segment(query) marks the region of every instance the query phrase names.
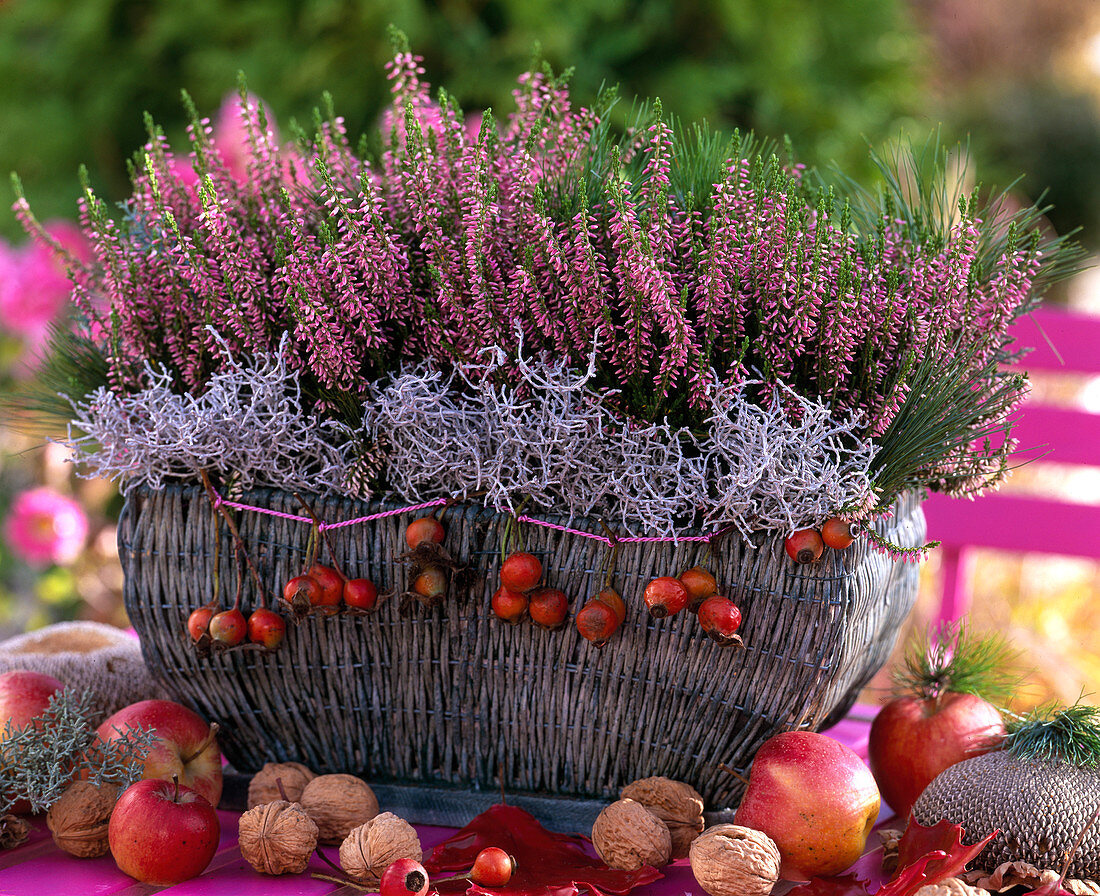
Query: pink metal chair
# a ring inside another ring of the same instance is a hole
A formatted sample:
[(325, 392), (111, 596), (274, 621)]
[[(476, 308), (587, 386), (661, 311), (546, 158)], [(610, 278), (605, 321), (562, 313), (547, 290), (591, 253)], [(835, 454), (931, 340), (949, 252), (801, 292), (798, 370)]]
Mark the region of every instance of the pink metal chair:
[[(925, 503), (929, 539), (940, 540), (943, 591), (939, 620), (956, 620), (966, 613), (970, 604), (969, 570), (973, 547), (984, 547), (1015, 552), (1037, 552), (1100, 559), (1100, 505), (1072, 503), (1054, 498), (992, 493), (969, 501), (934, 495)], [(1015, 330), (1020, 345), (1035, 348), (1022, 362), (1026, 370), (1062, 373), (1100, 374), (1100, 318), (1058, 310), (1042, 309), (1016, 323)], [(1039, 449), (1037, 463), (1058, 463), (1100, 467), (1100, 413), (1054, 407), (1029, 399), (1017, 414), (1016, 434), (1022, 449)]]

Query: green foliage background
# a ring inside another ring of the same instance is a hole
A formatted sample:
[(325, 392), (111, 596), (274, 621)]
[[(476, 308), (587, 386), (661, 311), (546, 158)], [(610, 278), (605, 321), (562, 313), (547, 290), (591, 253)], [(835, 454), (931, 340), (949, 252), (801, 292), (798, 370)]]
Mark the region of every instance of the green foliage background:
[[(142, 111), (149, 111), (174, 137), (182, 133), (181, 87), (190, 91), (202, 112), (214, 112), (243, 69), (253, 90), (268, 102), (279, 121), (307, 119), (324, 89), (331, 92), (353, 135), (370, 126), (389, 93), (382, 67), (391, 54), (385, 27), (392, 22), (408, 33), (415, 52), (424, 55), (429, 80), (456, 95), (467, 109), (509, 110), (516, 76), (528, 68), (536, 45), (557, 71), (572, 66), (574, 95), (579, 103), (592, 100), (602, 84), (619, 84), (624, 97), (660, 95), (668, 111), (685, 120), (705, 118), (721, 127), (746, 126), (775, 139), (789, 133), (800, 159), (815, 165), (835, 161), (856, 176), (868, 175), (867, 143), (880, 145), (924, 113), (922, 41), (901, 0), (506, 0), (101, 0), (9, 0), (0, 10), (0, 172), (18, 171), (39, 217), (74, 216), (78, 165), (87, 164), (96, 187), (117, 200), (127, 194), (125, 161), (143, 141)], [(9, 209), (0, 215), (0, 234), (14, 238), (20, 231)]]

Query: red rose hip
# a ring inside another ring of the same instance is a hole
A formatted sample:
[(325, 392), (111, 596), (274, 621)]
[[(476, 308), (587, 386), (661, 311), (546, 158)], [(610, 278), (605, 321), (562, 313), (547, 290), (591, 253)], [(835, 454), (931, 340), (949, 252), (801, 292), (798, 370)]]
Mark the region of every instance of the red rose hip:
[(619, 624), (625, 621), (626, 613), (626, 609), (625, 604), (620, 594), (614, 589), (609, 587), (605, 587), (592, 599), (600, 601), (608, 606), (613, 610)]
[(527, 612), (529, 601), (525, 594), (514, 592), (502, 587), (495, 592), (491, 601), (491, 606), (494, 613), (499, 618), (512, 624), (517, 624)]
[(597, 647), (603, 647), (608, 641), (620, 624), (620, 620), (614, 608), (598, 598), (593, 598), (578, 612), (575, 623), (580, 635)]
[(447, 586), (447, 576), (441, 567), (431, 566), (422, 571), (413, 582), (412, 590), (423, 597), (433, 600), (441, 599), (446, 594)]
[(370, 610), (374, 608), (377, 602), (377, 587), (370, 580), (363, 578), (346, 580), (343, 590), (343, 601), (347, 606), (362, 610)]
[(688, 609), (693, 612), (697, 612), (699, 605), (709, 597), (717, 593), (717, 583), (715, 577), (703, 567), (696, 566), (684, 571), (679, 578), (688, 593), (689, 599)]
[(529, 596), (528, 612), (533, 622), (546, 629), (555, 629), (564, 624), (568, 610), (568, 597), (558, 589), (546, 587), (535, 589)]
[(320, 584), (309, 575), (300, 575), (289, 580), (284, 588), (283, 596), (286, 601), (296, 608), (319, 605), (322, 593)]
[(643, 598), (651, 616), (658, 619), (673, 615), (679, 612), (687, 606), (689, 599), (687, 590), (679, 579), (666, 576), (653, 579), (645, 589)]
[(524, 552), (517, 552), (510, 555), (504, 562), (500, 571), (500, 580), (502, 585), (510, 591), (522, 593), (532, 590), (538, 585), (542, 577), (542, 564), (534, 555)]
[(445, 530), (442, 524), (436, 518), (428, 516), (414, 520), (407, 526), (405, 534), (406, 542), (410, 550), (415, 550), (419, 545), (427, 543), (442, 543), (445, 536)]
[(240, 610), (234, 608), (214, 615), (211, 619), (209, 625), (209, 634), (214, 641), (231, 646), (239, 645), (245, 638), (248, 631), (247, 621)]
[(802, 529), (794, 532), (785, 540), (784, 547), (791, 559), (801, 564), (812, 563), (820, 558), (824, 549), (824, 543), (820, 534), (815, 529)]
[(701, 626), (713, 640), (724, 645), (735, 643), (738, 639), (736, 633), (741, 623), (742, 617), (740, 610), (734, 602), (722, 596), (715, 595), (702, 602), (698, 612), (698, 617)]
[(834, 549), (845, 549), (853, 543), (856, 533), (851, 523), (838, 518), (831, 518), (824, 523), (821, 530), (821, 536), (825, 545)]
[(388, 866), (381, 876), (379, 887), (379, 896), (426, 896), (429, 886), (429, 876), (423, 865), (410, 858), (403, 858), (395, 861)]
[(338, 606), (342, 599), (345, 581), (342, 575), (336, 570), (330, 567), (318, 564), (314, 564), (310, 569), (308, 575), (318, 583), (320, 592), (313, 604), (317, 606)]
[(469, 878), (477, 885), (485, 887), (502, 887), (508, 884), (516, 867), (515, 859), (504, 850), (498, 847), (487, 847), (479, 852), (475, 859)]
[(187, 625), (190, 636), (195, 642), (199, 641), (203, 634), (207, 633), (210, 621), (214, 614), (214, 609), (208, 606), (204, 606), (197, 609), (190, 614)]

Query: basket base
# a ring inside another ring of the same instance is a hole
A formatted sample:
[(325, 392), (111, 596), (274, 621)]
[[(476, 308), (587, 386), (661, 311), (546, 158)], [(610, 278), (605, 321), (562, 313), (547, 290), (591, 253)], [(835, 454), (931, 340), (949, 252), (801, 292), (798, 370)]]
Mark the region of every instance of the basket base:
[[(460, 828), (469, 823), (476, 815), (501, 802), (502, 794), (498, 792), (434, 786), (390, 784), (370, 784), (383, 810), (395, 814), (413, 824)], [(503, 796), (508, 804), (522, 809), (530, 814), (549, 830), (557, 833), (589, 835), (597, 816), (608, 805), (608, 801), (551, 796), (542, 794), (508, 793)], [(241, 812), (247, 808), (247, 791), (252, 775), (244, 775), (227, 770), (224, 779), (223, 796), (218, 808)], [(705, 813), (706, 824), (727, 823), (732, 819), (733, 809)]]

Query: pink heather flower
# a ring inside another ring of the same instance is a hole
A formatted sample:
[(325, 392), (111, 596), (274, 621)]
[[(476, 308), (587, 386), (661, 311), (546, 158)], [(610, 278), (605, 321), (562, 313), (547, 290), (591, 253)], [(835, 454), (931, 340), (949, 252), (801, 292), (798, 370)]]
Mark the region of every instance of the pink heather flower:
[(48, 487), (41, 487), (21, 492), (11, 506), (4, 528), (5, 538), (15, 554), (31, 565), (39, 567), (72, 562), (80, 553), (85, 543), (89, 528), (87, 517), (78, 503)]

